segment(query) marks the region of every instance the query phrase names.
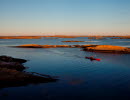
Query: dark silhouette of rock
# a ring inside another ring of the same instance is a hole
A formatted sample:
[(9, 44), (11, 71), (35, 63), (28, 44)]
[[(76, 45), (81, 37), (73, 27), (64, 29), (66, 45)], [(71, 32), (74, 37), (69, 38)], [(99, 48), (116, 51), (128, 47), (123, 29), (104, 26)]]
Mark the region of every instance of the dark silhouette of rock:
[(21, 63), (15, 62), (8, 62), (0, 61), (0, 68), (3, 68), (14, 69), (18, 71), (22, 71), (27, 67), (24, 67)]
[(24, 63), (28, 61), (24, 59), (15, 58), (8, 56), (0, 56), (0, 68), (4, 68), (13, 69), (20, 71), (24, 70), (26, 67), (23, 66), (23, 62)]
[(8, 56), (0, 56), (0, 88), (9, 87), (20, 86), (24, 86), (30, 84), (44, 83), (49, 82), (54, 82), (58, 79), (55, 79), (48, 75), (45, 75), (34, 72), (33, 73), (22, 71), (27, 67), (24, 67), (22, 63), (25, 63), (27, 60), (16, 58), (15, 58)]
[(28, 61), (24, 59), (15, 58), (11, 58), (13, 57), (2, 55), (4, 56), (0, 56), (0, 61), (9, 62), (13, 62), (24, 63)]
[(25, 72), (21, 72), (16, 70), (4, 68), (0, 68), (0, 88), (10, 87), (25, 86), (31, 84), (45, 83), (50, 82), (54, 82), (58, 79), (55, 79), (50, 76), (44, 75), (45, 76), (40, 75), (42, 76), (36, 74)]

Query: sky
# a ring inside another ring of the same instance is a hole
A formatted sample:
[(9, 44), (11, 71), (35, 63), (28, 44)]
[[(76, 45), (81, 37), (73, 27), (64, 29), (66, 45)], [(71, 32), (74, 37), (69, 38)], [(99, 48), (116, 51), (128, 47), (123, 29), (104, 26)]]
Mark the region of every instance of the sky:
[(14, 35), (18, 36), (21, 35), (130, 35), (130, 0), (0, 0), (0, 36)]

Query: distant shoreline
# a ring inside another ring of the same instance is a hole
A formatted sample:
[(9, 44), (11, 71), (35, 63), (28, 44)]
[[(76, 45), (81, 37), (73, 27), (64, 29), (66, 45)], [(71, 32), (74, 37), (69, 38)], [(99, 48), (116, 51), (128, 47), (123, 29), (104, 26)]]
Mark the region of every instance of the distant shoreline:
[(109, 36), (95, 36), (97, 35), (93, 36), (87, 35), (89, 36), (85, 35), (87, 36), (82, 36), (78, 35), (80, 36), (76, 36), (72, 35), (74, 36), (64, 35), (56, 35), (48, 36), (50, 35), (46, 36), (0, 36), (0, 39), (39, 39), (43, 37), (48, 38), (48, 37), (53, 38), (55, 37), (60, 38), (71, 38), (84, 37), (90, 37), (90, 39), (93, 37), (97, 38), (101, 38), (110, 37), (113, 39), (130, 39), (130, 35), (125, 36), (127, 35), (123, 36), (115, 36), (117, 35), (113, 36), (115, 35), (111, 36), (107, 35)]

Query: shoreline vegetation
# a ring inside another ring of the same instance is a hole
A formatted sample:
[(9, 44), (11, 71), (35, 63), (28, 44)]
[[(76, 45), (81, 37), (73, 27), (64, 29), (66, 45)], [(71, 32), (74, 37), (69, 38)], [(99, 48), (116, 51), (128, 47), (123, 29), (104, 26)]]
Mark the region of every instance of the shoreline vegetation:
[(50, 75), (38, 74), (40, 73), (32, 72), (27, 72), (23, 70), (27, 68), (22, 64), (28, 61), (24, 59), (15, 58), (7, 56), (0, 56), (0, 88), (14, 87), (21, 86), (25, 86), (31, 84), (45, 83), (50, 82), (55, 82), (57, 79), (52, 78)]
[(84, 37), (88, 37), (88, 39), (104, 39), (108, 37), (112, 39), (130, 39), (130, 35), (126, 36), (75, 36), (61, 35), (54, 35), (52, 36), (0, 36), (0, 39), (37, 39), (46, 38), (50, 39), (53, 38), (51, 39), (65, 38), (71, 38)]
[(126, 54), (130, 54), (130, 48), (118, 46), (110, 45), (96, 45), (92, 44), (88, 45), (90, 44), (86, 45), (46, 45), (32, 44), (26, 44), (24, 45), (17, 46), (13, 46), (11, 47), (25, 48), (82, 48), (84, 52), (85, 51), (95, 52), (106, 53), (113, 53)]

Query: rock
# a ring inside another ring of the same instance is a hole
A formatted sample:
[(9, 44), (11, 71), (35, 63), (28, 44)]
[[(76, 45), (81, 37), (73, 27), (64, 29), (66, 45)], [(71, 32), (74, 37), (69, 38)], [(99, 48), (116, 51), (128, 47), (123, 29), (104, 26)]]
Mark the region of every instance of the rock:
[(14, 87), (21, 86), (25, 86), (29, 84), (33, 84), (44, 83), (50, 82), (54, 82), (58, 79), (55, 79), (51, 77), (47, 77), (47, 75), (43, 77), (43, 76), (32, 74), (34, 73), (22, 72), (15, 70), (4, 68), (0, 68), (0, 88)]
[(4, 68), (13, 69), (20, 71), (24, 70), (26, 67), (23, 66), (22, 63), (25, 63), (27, 60), (16, 58), (15, 58), (8, 56), (0, 56), (0, 68)]
[(3, 56), (5, 55), (1, 56), (0, 57), (0, 61), (9, 62), (13, 62), (24, 63), (28, 61), (24, 59), (14, 58), (13, 58), (9, 56)]
[(15, 62), (8, 62), (0, 61), (0, 68), (3, 68), (14, 69), (18, 71), (22, 71), (27, 67), (24, 67), (21, 63)]
[(10, 57), (8, 56), (0, 56), (0, 88), (7, 87), (18, 86), (22, 86), (30, 84), (43, 83), (49, 82), (53, 82), (57, 80), (57, 79), (52, 78), (51, 76), (47, 75), (40, 74), (35, 72), (31, 73), (23, 71), (26, 67), (25, 67), (21, 64), (27, 61), (26, 60), (17, 58)]

